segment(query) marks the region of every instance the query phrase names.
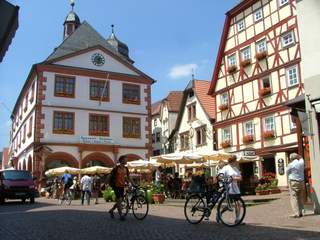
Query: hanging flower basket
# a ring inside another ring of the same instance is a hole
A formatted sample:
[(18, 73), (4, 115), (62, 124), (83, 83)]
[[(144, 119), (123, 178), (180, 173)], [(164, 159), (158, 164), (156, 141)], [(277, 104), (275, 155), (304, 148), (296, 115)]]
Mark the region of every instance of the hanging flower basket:
[(263, 88), (259, 90), (259, 96), (262, 97), (263, 97), (270, 94), (271, 92), (271, 88), (269, 87), (265, 88)]
[(227, 73), (231, 73), (230, 74), (235, 72), (237, 70), (237, 66), (236, 65), (232, 65), (230, 66), (229, 66), (227, 70), (229, 72)]
[(219, 106), (219, 110), (223, 111), (228, 109), (228, 104), (222, 104)]
[(267, 51), (262, 51), (264, 52), (260, 52), (255, 55), (257, 56), (255, 56), (258, 61), (265, 59), (268, 55)]
[(242, 60), (240, 63), (240, 64), (242, 67), (246, 67), (246, 66), (250, 65), (251, 61), (250, 59), (245, 59), (247, 60)]
[(219, 145), (223, 148), (227, 148), (231, 146), (231, 145), (230, 141), (225, 141), (223, 142)]
[(247, 135), (243, 137), (243, 143), (246, 144), (254, 142), (254, 138), (253, 135)]
[(275, 136), (274, 131), (265, 131), (263, 134), (264, 139), (271, 139), (275, 138)]

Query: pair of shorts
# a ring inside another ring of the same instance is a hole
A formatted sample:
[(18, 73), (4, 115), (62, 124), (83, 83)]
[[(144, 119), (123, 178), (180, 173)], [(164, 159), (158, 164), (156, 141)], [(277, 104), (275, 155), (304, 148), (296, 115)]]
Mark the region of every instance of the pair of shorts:
[(239, 200), (241, 196), (241, 194), (229, 194), (229, 196), (230, 198), (235, 200)]
[(115, 193), (117, 199), (118, 198), (123, 198), (124, 194), (124, 187), (114, 187), (114, 189), (113, 189)]

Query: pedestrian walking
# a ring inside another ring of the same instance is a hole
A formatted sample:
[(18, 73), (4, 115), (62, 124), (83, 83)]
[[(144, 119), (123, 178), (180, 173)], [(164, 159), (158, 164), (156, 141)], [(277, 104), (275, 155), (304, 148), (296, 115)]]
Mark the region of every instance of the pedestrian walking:
[(110, 185), (113, 189), (115, 193), (116, 197), (116, 202), (113, 207), (109, 210), (110, 217), (114, 219), (114, 211), (117, 207), (118, 212), (120, 216), (120, 220), (124, 221), (126, 216), (122, 215), (122, 208), (121, 203), (123, 199), (124, 195), (124, 191), (125, 183), (130, 182), (134, 187), (134, 184), (132, 180), (129, 175), (129, 171), (127, 167), (125, 166), (127, 161), (126, 156), (122, 156), (118, 159), (120, 164), (115, 167), (112, 171), (110, 175)]
[(98, 204), (98, 200), (101, 186), (101, 179), (97, 173), (96, 172), (92, 179), (92, 197), (95, 198), (95, 204)]
[(287, 167), (287, 172), (289, 183), (290, 200), (292, 208), (294, 214), (289, 217), (296, 218), (302, 217), (302, 212), (304, 208), (303, 198), (304, 180), (304, 162), (303, 158), (299, 155), (295, 153), (291, 153), (289, 157), (290, 162)]
[(91, 184), (92, 182), (91, 177), (89, 177), (86, 173), (81, 179), (80, 183), (81, 183), (82, 194), (81, 198), (81, 202), (82, 206), (84, 203), (84, 199), (86, 196), (87, 204), (88, 205), (90, 205), (91, 191)]

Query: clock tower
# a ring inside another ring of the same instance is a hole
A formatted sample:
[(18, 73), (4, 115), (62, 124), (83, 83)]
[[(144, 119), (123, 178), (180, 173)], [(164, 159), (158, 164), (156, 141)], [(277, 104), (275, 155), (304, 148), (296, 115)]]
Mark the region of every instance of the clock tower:
[(71, 10), (68, 14), (65, 20), (64, 25), (64, 30), (63, 39), (65, 39), (71, 35), (80, 25), (80, 20), (78, 16), (74, 11), (74, 4), (75, 6), (74, 0), (71, 0), (71, 5), (72, 9)]

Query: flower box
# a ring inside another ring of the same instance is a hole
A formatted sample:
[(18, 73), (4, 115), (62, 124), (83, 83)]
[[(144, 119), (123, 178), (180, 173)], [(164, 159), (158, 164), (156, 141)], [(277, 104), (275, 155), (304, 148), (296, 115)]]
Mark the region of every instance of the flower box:
[(264, 52), (260, 52), (255, 55), (257, 56), (255, 56), (258, 61), (259, 61), (266, 58), (268, 55), (267, 51), (262, 51)]
[(154, 202), (154, 203), (159, 204), (160, 204), (164, 203), (165, 199), (165, 195), (163, 194), (154, 194), (153, 193), (152, 198)]
[(275, 188), (273, 189), (269, 189), (269, 194), (276, 194), (281, 193), (281, 190), (279, 188)]
[(232, 65), (230, 66), (229, 66), (227, 70), (229, 72), (227, 73), (231, 73), (230, 74), (235, 72), (237, 70), (237, 66), (236, 65)]
[(255, 193), (256, 191), (256, 195), (268, 195), (270, 193), (269, 190), (256, 190)]
[(269, 87), (265, 88), (263, 88), (259, 90), (259, 96), (262, 97), (263, 97), (270, 94), (271, 92), (271, 88)]
[(219, 106), (219, 110), (223, 111), (228, 109), (228, 104), (222, 104)]
[(250, 59), (245, 59), (247, 60), (242, 60), (240, 63), (240, 64), (242, 67), (246, 67), (246, 66), (250, 65), (251, 61)]
[(274, 131), (265, 131), (263, 134), (264, 139), (271, 139), (275, 137)]
[(225, 141), (223, 142), (219, 145), (223, 148), (227, 148), (231, 146), (231, 145), (230, 141)]
[(253, 142), (254, 140), (254, 139), (253, 135), (245, 135), (247, 136), (243, 136), (243, 143), (247, 144)]

